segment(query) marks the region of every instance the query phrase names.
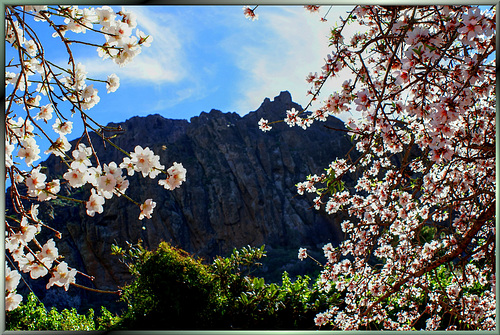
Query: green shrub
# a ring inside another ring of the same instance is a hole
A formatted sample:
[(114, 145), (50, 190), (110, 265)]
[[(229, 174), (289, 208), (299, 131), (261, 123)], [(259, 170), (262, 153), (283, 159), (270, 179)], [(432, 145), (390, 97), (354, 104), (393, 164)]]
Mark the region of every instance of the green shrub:
[(339, 295), (320, 293), (316, 285), (310, 285), (310, 277), (299, 278), (293, 283), (285, 272), (282, 277), (282, 285), (266, 284), (263, 278), (251, 277), (250, 274), (260, 265), (259, 260), (265, 256), (264, 247), (258, 248), (249, 247), (236, 250), (228, 257), (217, 257), (212, 264), (205, 264), (182, 250), (162, 242), (155, 251), (147, 251), (139, 244), (126, 250), (114, 246), (113, 252), (122, 255), (124, 261), (135, 278), (131, 284), (123, 288), (121, 299), (127, 303), (128, 309), (116, 325), (117, 329), (314, 329), (314, 315), (327, 309), (331, 302), (337, 299)]
[(203, 264), (200, 259), (195, 259), (183, 250), (175, 248), (164, 242), (154, 251), (147, 251), (139, 245), (135, 248), (129, 250), (127, 257), (135, 262), (128, 266), (135, 279), (132, 284), (123, 288), (121, 299), (126, 302), (129, 308), (123, 316), (119, 327), (129, 329), (199, 329), (210, 325), (215, 306), (213, 298), (214, 282), (207, 266)]
[(19, 307), (12, 311), (6, 312), (6, 330), (78, 330), (82, 331), (97, 330), (107, 330), (119, 319), (111, 314), (105, 307), (101, 307), (101, 317), (96, 317), (92, 308), (84, 316), (77, 313), (76, 309), (64, 309), (59, 313), (54, 307), (49, 310), (39, 301), (33, 293), (29, 293), (26, 301), (21, 303)]

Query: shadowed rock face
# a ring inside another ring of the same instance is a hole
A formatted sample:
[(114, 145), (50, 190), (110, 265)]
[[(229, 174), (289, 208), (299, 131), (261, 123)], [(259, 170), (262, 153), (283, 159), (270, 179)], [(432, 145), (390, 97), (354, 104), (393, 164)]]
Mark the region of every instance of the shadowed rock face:
[[(119, 262), (117, 257), (110, 255), (111, 244), (125, 245), (125, 240), (135, 244), (141, 238), (148, 249), (155, 248), (163, 239), (210, 261), (214, 255), (225, 255), (235, 247), (267, 245), (272, 248), (298, 248), (302, 246), (319, 247), (328, 242), (338, 243), (341, 239), (340, 217), (332, 217), (310, 208), (313, 196), (297, 196), (295, 184), (304, 180), (308, 174), (320, 174), (335, 157), (343, 157), (352, 146), (344, 132), (336, 132), (324, 127), (324, 123), (317, 122), (306, 131), (298, 127), (289, 127), (284, 123), (274, 124), (271, 132), (259, 131), (257, 123), (261, 117), (271, 120), (284, 119), (286, 109), (302, 107), (292, 102), (289, 92), (282, 92), (272, 101), (266, 98), (258, 110), (242, 117), (235, 113), (222, 113), (216, 109), (187, 121), (166, 119), (161, 116), (134, 117), (118, 125), (124, 129), (112, 140), (129, 153), (137, 145), (150, 148), (161, 157), (161, 162), (167, 169), (174, 162), (181, 162), (187, 170), (187, 181), (177, 190), (167, 191), (154, 180), (137, 176), (129, 177), (130, 185), (127, 195), (140, 203), (151, 197), (156, 203), (152, 219), (138, 220), (140, 209), (125, 199), (116, 197), (106, 201), (104, 212), (92, 218), (85, 215), (85, 205), (41, 204), (41, 217), (63, 233), (63, 238), (57, 243), (68, 264), (96, 277), (92, 285), (101, 289), (115, 289), (129, 281), (130, 277), (124, 265)], [(93, 143), (102, 163), (122, 161), (124, 155), (108, 145), (105, 149), (98, 138), (94, 136)], [(50, 157), (45, 164), (51, 176), (61, 176), (64, 167), (56, 158)], [(75, 198), (88, 199), (89, 188), (79, 191), (63, 189)], [(332, 118), (325, 124), (335, 128), (345, 128), (340, 120)]]

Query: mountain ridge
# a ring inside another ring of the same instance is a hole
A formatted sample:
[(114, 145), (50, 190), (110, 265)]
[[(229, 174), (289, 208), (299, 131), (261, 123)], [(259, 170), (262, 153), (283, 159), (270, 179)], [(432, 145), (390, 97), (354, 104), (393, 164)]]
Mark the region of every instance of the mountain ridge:
[[(320, 174), (333, 159), (345, 156), (352, 146), (345, 133), (329, 130), (318, 122), (305, 131), (298, 127), (289, 127), (284, 123), (273, 124), (273, 130), (263, 133), (256, 124), (261, 117), (271, 120), (283, 119), (286, 110), (293, 108), (301, 109), (300, 105), (293, 102), (289, 92), (283, 91), (272, 100), (267, 97), (258, 109), (243, 116), (233, 112), (227, 113), (214, 109), (187, 120), (168, 119), (156, 114), (143, 117), (133, 117), (123, 122), (107, 124), (111, 127), (121, 127), (123, 131), (106, 133), (106, 137), (114, 135), (113, 142), (128, 152), (133, 151), (135, 146), (149, 147), (160, 156), (160, 162), (168, 168), (174, 162), (181, 162), (187, 170), (186, 181), (178, 190), (167, 191), (154, 180), (137, 176), (127, 177), (131, 184), (126, 194), (140, 203), (151, 197), (157, 204), (151, 219), (138, 220), (139, 208), (122, 198), (106, 200), (103, 213), (89, 218), (85, 213), (85, 206), (63, 202), (62, 206), (41, 202), (40, 218), (63, 233), (63, 239), (56, 242), (69, 265), (97, 278), (90, 284), (99, 289), (112, 290), (129, 282), (131, 278), (125, 266), (110, 254), (112, 243), (123, 247), (127, 242), (136, 243), (140, 238), (147, 249), (153, 249), (162, 241), (169, 242), (209, 261), (216, 255), (226, 255), (234, 248), (266, 245), (270, 249), (288, 248), (296, 250), (300, 247), (309, 246), (317, 248), (328, 242), (339, 243), (342, 238), (339, 226), (342, 216), (333, 217), (311, 209), (313, 195), (297, 196), (295, 184), (304, 180), (308, 174)], [(93, 144), (102, 164), (114, 161), (118, 164), (123, 160), (123, 154), (109, 146), (104, 147), (102, 139), (92, 132)], [(55, 156), (46, 160), (48, 179), (62, 175), (66, 167)], [(61, 194), (87, 200), (90, 192), (88, 187), (77, 190), (62, 187)], [(333, 117), (326, 123), (336, 128), (344, 128), (343, 122)], [(47, 291), (49, 300), (55, 303), (63, 294), (50, 293), (52, 289)], [(74, 297), (72, 304), (82, 305), (88, 297)], [(53, 213), (54, 220), (49, 220), (48, 213)]]

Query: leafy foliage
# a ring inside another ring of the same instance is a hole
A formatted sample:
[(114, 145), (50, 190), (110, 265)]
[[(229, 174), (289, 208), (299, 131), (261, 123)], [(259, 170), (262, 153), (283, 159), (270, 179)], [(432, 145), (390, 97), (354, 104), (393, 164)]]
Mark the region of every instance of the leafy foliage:
[(324, 294), (316, 284), (311, 285), (309, 276), (299, 277), (293, 282), (285, 271), (282, 277), (282, 284), (266, 284), (263, 278), (249, 276), (260, 265), (259, 260), (265, 256), (264, 246), (257, 248), (248, 247), (236, 250), (228, 257), (217, 257), (212, 264), (205, 264), (184, 251), (162, 242), (156, 250), (147, 251), (141, 245), (131, 246), (126, 250), (114, 247), (114, 252), (122, 255), (135, 279), (131, 284), (123, 288), (122, 300), (127, 302), (128, 309), (114, 328), (132, 329), (314, 329), (314, 316), (339, 298), (337, 293)]
[(103, 306), (101, 308), (101, 316), (96, 316), (93, 309), (89, 309), (86, 315), (82, 315), (77, 313), (76, 309), (65, 309), (60, 312), (55, 308), (48, 309), (40, 302), (39, 302), (34, 294), (30, 293), (27, 298), (27, 301), (21, 304), (16, 310), (6, 312), (6, 330), (75, 330), (79, 331), (102, 330), (107, 330), (119, 319)]

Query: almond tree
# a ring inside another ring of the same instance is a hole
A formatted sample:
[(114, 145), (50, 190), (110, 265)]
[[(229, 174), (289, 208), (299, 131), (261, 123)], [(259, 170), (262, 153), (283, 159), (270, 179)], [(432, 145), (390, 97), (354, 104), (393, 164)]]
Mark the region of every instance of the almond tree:
[[(75, 60), (72, 48), (76, 45), (96, 50), (103, 59), (110, 58), (114, 63), (124, 66), (130, 62), (141, 52), (141, 48), (149, 46), (153, 38), (138, 29), (135, 14), (123, 10), (117, 11), (107, 6), (97, 8), (72, 6), (7, 6), (5, 8), (5, 34), (7, 53), (5, 80), (6, 91), (5, 108), (5, 177), (10, 183), (10, 196), (15, 214), (6, 216), (6, 279), (6, 311), (18, 307), (22, 297), (15, 292), (21, 278), (17, 270), (28, 273), (33, 280), (51, 274), (47, 289), (54, 285), (64, 287), (67, 291), (70, 285), (86, 288), (76, 283), (76, 274), (94, 278), (69, 267), (67, 263), (62, 261), (54, 240), (41, 241), (37, 235), (43, 228), (52, 230), (56, 238), (61, 238), (61, 234), (38, 218), (38, 202), (48, 201), (60, 198), (81, 203), (89, 216), (102, 213), (105, 201), (115, 196), (126, 198), (138, 206), (138, 219), (150, 218), (156, 203), (150, 198), (141, 203), (124, 194), (130, 185), (123, 172), (132, 175), (136, 172), (153, 179), (162, 173), (167, 176), (158, 183), (170, 191), (179, 187), (185, 179), (186, 170), (177, 162), (166, 171), (159, 158), (151, 149), (136, 146), (134, 152), (128, 153), (112, 143), (108, 133), (120, 130), (97, 124), (89, 111), (100, 101), (99, 90), (106, 89), (108, 93), (115, 92), (119, 86), (119, 78), (113, 73), (105, 79), (88, 78), (85, 66)], [(59, 156), (68, 169), (61, 179), (48, 180), (40, 163), (40, 143), (42, 139), (50, 142), (50, 146), (44, 153)], [(90, 137), (89, 131), (96, 132), (105, 143), (121, 151), (125, 156), (122, 163), (101, 164)], [(65, 197), (58, 193), (64, 183), (75, 189), (89, 184), (91, 194), (87, 201)], [(74, 116), (83, 123), (84, 132), (73, 149), (67, 138), (73, 131), (73, 122), (68, 118)], [(46, 57), (49, 49), (57, 49), (57, 40), (60, 46), (59, 53), (67, 55), (67, 62), (62, 65)], [(52, 33), (53, 42), (48, 49), (45, 35), (48, 31)], [(85, 32), (86, 39), (75, 36)]]
[[(496, 322), (495, 253), (495, 124), (495, 7), (481, 11), (478, 7), (455, 6), (357, 6), (331, 30), (330, 43), (332, 50), (320, 72), (309, 74), (311, 101), (303, 111), (289, 110), (284, 120), (289, 126), (309, 127), (314, 121), (326, 121), (329, 116), (355, 110), (363, 115), (359, 120), (352, 119), (345, 123), (359, 153), (356, 159), (348, 157), (334, 160), (322, 175), (315, 175), (297, 184), (298, 193), (317, 193), (313, 206), (333, 215), (341, 210), (350, 216), (340, 224), (346, 238), (337, 248), (328, 243), (323, 249), (327, 260), (320, 277), (325, 293), (340, 292), (344, 301), (317, 315), (316, 324), (321, 327), (346, 330), (365, 329), (387, 329), (391, 330), (434, 329), (493, 330)], [(323, 83), (339, 75), (351, 77), (336, 92), (322, 92)], [(352, 188), (343, 183), (344, 176), (354, 172), (360, 176)], [(359, 25), (358, 32), (347, 40), (344, 35), (349, 25)], [(263, 131), (270, 131), (273, 122), (263, 119), (258, 124)], [(299, 258), (307, 258), (307, 252), (301, 248)], [(320, 106), (313, 109), (313, 103), (321, 98)]]

